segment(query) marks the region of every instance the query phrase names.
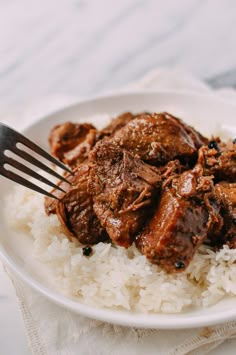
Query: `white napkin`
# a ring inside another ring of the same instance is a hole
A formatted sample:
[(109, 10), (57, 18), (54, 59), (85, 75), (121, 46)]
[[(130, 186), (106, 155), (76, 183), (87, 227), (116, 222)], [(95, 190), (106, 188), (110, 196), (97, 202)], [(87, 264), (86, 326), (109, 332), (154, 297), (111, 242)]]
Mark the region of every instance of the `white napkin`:
[[(30, 347), (34, 355), (73, 355), (77, 354), (88, 355), (139, 355), (143, 354), (176, 355), (189, 354), (200, 355), (208, 353), (219, 345), (225, 340), (236, 337), (236, 321), (224, 325), (199, 329), (169, 331), (165, 330), (146, 330), (117, 326), (89, 319), (72, 313), (52, 303), (24, 284), (14, 275), (8, 271), (16, 291), (17, 297), (24, 321)], [(183, 70), (162, 68), (148, 74), (141, 80), (128, 86), (125, 90), (148, 89), (160, 89), (189, 90), (213, 94), (208, 86)], [(17, 115), (4, 117), (4, 121), (18, 128), (33, 121), (37, 117), (74, 101), (74, 98), (60, 97), (54, 97), (43, 101), (24, 110), (18, 110)], [(230, 89), (216, 91), (215, 95), (223, 96), (227, 99), (235, 102), (236, 92)]]

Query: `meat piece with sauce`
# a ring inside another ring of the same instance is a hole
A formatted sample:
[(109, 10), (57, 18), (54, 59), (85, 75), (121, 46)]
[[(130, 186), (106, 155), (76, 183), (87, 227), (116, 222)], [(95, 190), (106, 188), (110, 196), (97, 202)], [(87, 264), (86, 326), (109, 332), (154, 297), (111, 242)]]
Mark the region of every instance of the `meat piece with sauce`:
[(193, 170), (183, 172), (181, 175), (175, 175), (163, 188), (160, 201), (157, 205), (154, 215), (136, 239), (136, 244), (139, 249), (152, 263), (156, 263), (164, 268), (169, 272), (175, 272), (184, 270), (189, 264), (198, 248), (201, 244), (209, 235), (213, 234), (222, 227), (223, 222), (219, 212), (220, 207), (214, 191), (214, 186), (211, 177), (202, 177), (202, 170), (200, 166), (196, 166)]
[(87, 160), (90, 151), (96, 143), (99, 140), (106, 136), (111, 136), (118, 130), (127, 124), (131, 120), (144, 114), (141, 113), (135, 115), (129, 112), (125, 112), (112, 120), (110, 124), (101, 131), (96, 130), (96, 129), (92, 124), (82, 123), (83, 124), (68, 122), (56, 126), (50, 131), (49, 141), (51, 150), (51, 154), (53, 155), (66, 164), (71, 167), (74, 168), (79, 164)]
[(213, 243), (220, 247), (225, 244), (229, 245), (230, 248), (236, 248), (236, 183), (222, 182), (215, 185), (216, 194), (219, 199), (221, 203), (221, 214), (224, 219), (224, 223), (223, 228), (221, 232), (220, 238)]
[(203, 145), (208, 143), (209, 142), (208, 138), (204, 137), (202, 134), (197, 131), (192, 127), (188, 125), (180, 119), (168, 113), (163, 113), (168, 117), (169, 117), (184, 128), (184, 129), (188, 134), (191, 138), (194, 143), (194, 146), (198, 149)]
[(90, 175), (90, 186), (94, 202), (94, 210), (103, 227), (105, 228), (109, 236), (114, 243), (126, 247), (130, 246), (135, 236), (152, 212), (152, 201), (159, 191), (161, 184), (161, 177), (157, 168), (148, 165), (138, 159), (133, 157), (129, 152), (121, 149), (115, 144), (108, 140), (105, 140), (97, 143), (90, 156), (90, 160), (92, 163)]
[(93, 198), (89, 191), (88, 186), (89, 166), (86, 164), (81, 164), (74, 172), (74, 176), (68, 176), (67, 178), (72, 184), (72, 186), (64, 182), (59, 185), (65, 190), (65, 193), (56, 190), (52, 192), (58, 197), (58, 200), (49, 198), (45, 198), (45, 209), (47, 214), (56, 213), (60, 221), (67, 231), (69, 238), (73, 236), (77, 238), (82, 244), (94, 244), (109, 239), (107, 234), (101, 225), (93, 209)]
[[(93, 244), (110, 239), (115, 244), (126, 247), (130, 246), (134, 240), (140, 251), (153, 263), (160, 265), (169, 272), (175, 272), (185, 270), (200, 245), (206, 241), (219, 248), (226, 244), (236, 249), (236, 144), (221, 143), (219, 139), (210, 142), (198, 132), (178, 118), (167, 113), (153, 114), (144, 113), (136, 114), (125, 112), (112, 120), (110, 124), (101, 131), (96, 130), (94, 126), (89, 124), (74, 124), (69, 122), (57, 126), (52, 130), (49, 138), (52, 154), (74, 169), (74, 176), (66, 176), (72, 185), (63, 182), (59, 185), (64, 191), (53, 191), (59, 200), (45, 198), (45, 209), (47, 214), (56, 214), (68, 233), (69, 239), (74, 235), (82, 244)], [(197, 161), (198, 164), (190, 170)]]
[(51, 130), (49, 138), (51, 153), (53, 155), (66, 164), (73, 168), (74, 168), (80, 163), (84, 162), (87, 158), (89, 152), (96, 142), (97, 137), (96, 136), (97, 132), (94, 126), (86, 123), (80, 124), (69, 122), (67, 122), (56, 126)]
[(210, 142), (208, 146), (204, 146), (199, 149), (198, 157), (198, 161), (203, 167), (204, 171), (204, 175), (214, 175), (215, 181), (220, 181), (225, 180), (231, 182), (236, 182), (236, 144), (231, 143), (225, 144), (217, 139)]
[[(204, 144), (204, 139), (201, 140), (201, 135), (196, 131), (183, 123), (182, 121), (166, 113), (159, 114), (145, 115), (132, 120), (114, 134), (113, 141), (122, 148), (130, 152), (139, 158), (150, 164), (160, 166), (174, 159), (178, 159), (182, 162), (195, 162), (197, 155), (197, 150), (200, 144), (200, 140)], [(192, 134), (189, 133), (191, 129)]]
[(101, 132), (100, 130), (100, 136), (102, 137), (107, 136), (111, 136), (117, 131), (123, 127), (128, 123), (135, 118), (136, 118), (140, 117), (144, 115), (148, 115), (150, 113), (145, 112), (136, 114), (134, 114), (130, 112), (125, 112), (114, 118), (112, 119), (110, 124), (105, 127)]
[(173, 177), (177, 175), (178, 174), (180, 174), (186, 170), (187, 170), (186, 167), (181, 164), (179, 160), (172, 160), (165, 165), (159, 168), (163, 182), (162, 188), (167, 185), (168, 185), (169, 181), (173, 179)]
[(77, 182), (79, 182), (80, 176), (81, 175), (76, 173), (78, 172), (75, 169), (74, 174), (75, 175), (68, 174), (65, 176), (66, 180), (70, 182), (70, 184), (61, 180), (57, 185), (63, 190), (61, 191), (57, 189), (53, 189), (51, 192), (57, 199), (56, 199), (49, 197), (45, 197), (44, 204), (45, 211), (47, 215), (54, 214), (56, 213), (56, 208), (58, 201), (58, 199), (61, 199), (64, 195), (66, 193), (73, 187), (71, 186), (77, 186)]

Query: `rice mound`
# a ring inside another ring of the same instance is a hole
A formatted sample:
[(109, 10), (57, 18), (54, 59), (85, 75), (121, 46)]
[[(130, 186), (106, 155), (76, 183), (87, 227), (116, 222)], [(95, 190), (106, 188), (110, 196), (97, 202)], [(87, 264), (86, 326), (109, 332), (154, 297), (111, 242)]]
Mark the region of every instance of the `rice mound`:
[(153, 265), (138, 251), (134, 245), (127, 249), (104, 243), (100, 243), (93, 246), (93, 253), (90, 257), (83, 256), (82, 245), (76, 240), (69, 242), (56, 215), (47, 216), (44, 211), (44, 197), (17, 185), (12, 194), (8, 197), (6, 202), (7, 218), (11, 228), (33, 238), (33, 256), (42, 263), (47, 265), (51, 281), (56, 288), (65, 294), (72, 296), (86, 304), (101, 308), (107, 308), (129, 310), (140, 312), (153, 312), (176, 313), (188, 310), (194, 307), (205, 307), (214, 304), (226, 296), (236, 296), (236, 250), (231, 250), (226, 246), (216, 253), (204, 246), (199, 249), (187, 270), (180, 274), (172, 275), (167, 273), (157, 265)]

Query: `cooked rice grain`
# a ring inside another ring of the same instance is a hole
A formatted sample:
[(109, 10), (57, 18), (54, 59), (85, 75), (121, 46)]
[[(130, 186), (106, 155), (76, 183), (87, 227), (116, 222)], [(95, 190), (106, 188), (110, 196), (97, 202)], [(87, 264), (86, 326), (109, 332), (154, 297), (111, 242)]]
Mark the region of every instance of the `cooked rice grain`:
[(167, 273), (159, 267), (151, 264), (133, 245), (127, 250), (121, 247), (115, 247), (109, 244), (101, 243), (94, 246), (92, 255), (88, 257), (83, 256), (82, 247), (77, 240), (70, 242), (67, 238), (60, 223), (55, 215), (48, 217), (44, 211), (43, 197), (29, 190), (17, 186), (12, 194), (8, 197), (6, 205), (7, 217), (11, 228), (31, 236), (33, 240), (33, 255), (41, 262), (46, 265), (50, 271), (49, 276), (55, 288), (68, 295), (75, 297), (81, 302), (98, 307), (132, 310), (140, 312), (152, 312), (175, 313), (187, 310), (191, 307), (209, 306), (216, 303), (227, 295), (236, 296), (236, 250), (231, 250), (226, 246), (216, 253), (202, 246), (196, 254), (188, 269), (180, 274), (172, 275)]

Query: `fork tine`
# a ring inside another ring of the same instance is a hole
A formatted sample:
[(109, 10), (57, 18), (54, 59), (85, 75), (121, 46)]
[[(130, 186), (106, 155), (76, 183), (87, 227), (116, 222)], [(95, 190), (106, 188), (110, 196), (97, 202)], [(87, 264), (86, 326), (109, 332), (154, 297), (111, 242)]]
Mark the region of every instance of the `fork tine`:
[(13, 167), (46, 184), (54, 188), (54, 190), (58, 190), (65, 192), (60, 186), (56, 185), (51, 181), (41, 175), (13, 158), (8, 156), (3, 153), (7, 150), (14, 153), (26, 161), (41, 169), (45, 171), (49, 174), (71, 185), (73, 184), (63, 176), (62, 176), (56, 172), (48, 166), (38, 160), (24, 150), (17, 147), (17, 143), (21, 143), (44, 158), (58, 166), (73, 175), (74, 173), (60, 162), (34, 143), (6, 125), (0, 122), (0, 174), (7, 178), (16, 182), (35, 191), (45, 195), (49, 197), (58, 199), (58, 197), (49, 192), (46, 191), (25, 178), (10, 170), (7, 170), (4, 166), (4, 164), (8, 164)]
[(46, 191), (29, 181), (22, 177), (9, 170), (7, 170), (2, 167), (1, 167), (0, 171), (2, 175), (13, 181), (18, 183), (24, 186), (42, 194), (47, 196), (58, 200), (58, 197), (57, 197), (49, 192)]
[(16, 154), (27, 161), (28, 162), (34, 165), (50, 174), (59, 179), (71, 185), (71, 182), (70, 182), (65, 178), (61, 175), (56, 172), (49, 167), (44, 164), (29, 154), (25, 151), (22, 150), (15, 146), (16, 147), (11, 147), (11, 150)]
[(68, 167), (63, 164), (57, 159), (52, 156), (36, 144), (18, 132), (17, 132), (11, 128), (5, 126), (9, 129), (14, 132), (19, 143), (21, 143), (46, 159), (59, 167), (73, 175), (73, 173)]
[[(40, 147), (18, 132), (13, 129), (2, 123), (0, 123), (0, 144), (1, 148), (9, 149), (17, 143), (21, 143), (35, 152), (49, 161), (66, 171), (73, 175), (74, 173), (66, 166), (58, 160), (45, 151)], [(8, 138), (4, 140), (4, 145), (1, 145), (1, 142), (2, 138)]]
[(55, 184), (49, 180), (44, 177), (33, 170), (27, 167), (16, 160), (12, 158), (5, 156), (4, 157), (4, 161), (8, 164), (22, 172), (27, 174), (32, 177), (50, 186), (65, 193), (65, 191), (59, 186)]

